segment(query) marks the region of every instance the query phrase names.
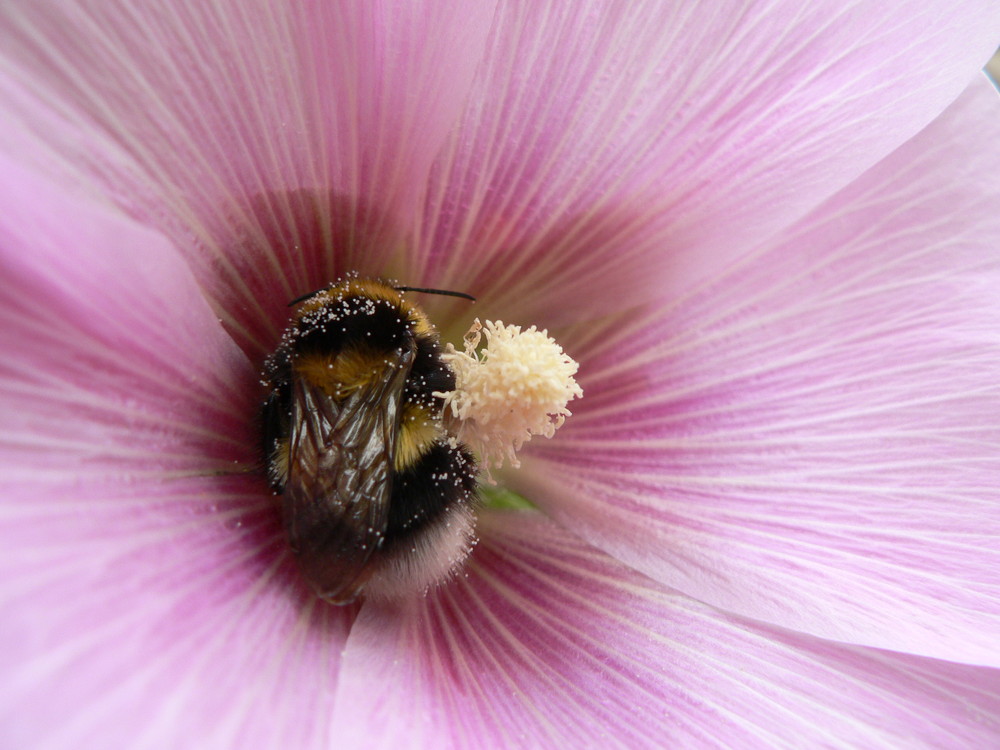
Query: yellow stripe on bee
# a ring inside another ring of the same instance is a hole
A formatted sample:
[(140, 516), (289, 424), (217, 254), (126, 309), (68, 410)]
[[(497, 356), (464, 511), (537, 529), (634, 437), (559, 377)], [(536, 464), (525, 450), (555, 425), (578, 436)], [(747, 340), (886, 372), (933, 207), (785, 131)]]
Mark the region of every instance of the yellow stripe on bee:
[(414, 305), (407, 303), (404, 299), (403, 306), (404, 310), (411, 322), (415, 335), (419, 337), (432, 335), (435, 331), (434, 327), (424, 313)]
[(406, 403), (403, 408), (398, 444), (394, 463), (396, 471), (402, 471), (416, 464), (432, 445), (441, 436), (441, 429), (439, 423), (426, 408), (414, 403)]
[(339, 400), (347, 397), (357, 390), (368, 386), (385, 378), (386, 366), (385, 355), (365, 346), (353, 346), (334, 354), (316, 353), (301, 356), (294, 360), (293, 366), (297, 374), (321, 389), (332, 398)]

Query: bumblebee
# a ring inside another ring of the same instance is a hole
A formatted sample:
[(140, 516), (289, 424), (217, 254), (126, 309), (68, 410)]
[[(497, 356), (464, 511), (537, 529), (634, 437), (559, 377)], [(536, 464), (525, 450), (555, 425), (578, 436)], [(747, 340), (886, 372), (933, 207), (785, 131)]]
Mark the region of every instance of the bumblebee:
[(477, 464), (468, 449), (446, 433), (441, 423), (442, 399), (432, 394), (453, 390), (454, 376), (442, 357), (437, 332), (419, 307), (403, 298), (405, 292), (429, 292), (472, 298), (460, 293), (396, 286), (379, 279), (348, 277), (289, 303), (298, 307), (276, 351), (265, 362), (263, 380), (267, 393), (262, 408), (262, 431), (269, 481), (281, 498), (283, 522), (301, 572), (320, 597), (335, 604), (348, 604), (363, 592), (367, 598), (390, 598), (425, 589), (451, 575), (472, 549), (474, 534)]

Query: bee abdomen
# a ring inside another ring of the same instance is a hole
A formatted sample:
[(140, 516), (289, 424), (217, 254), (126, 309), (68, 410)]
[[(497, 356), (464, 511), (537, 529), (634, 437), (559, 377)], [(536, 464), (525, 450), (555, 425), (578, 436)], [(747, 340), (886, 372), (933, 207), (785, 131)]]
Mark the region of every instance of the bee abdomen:
[(420, 460), (406, 470), (394, 473), (389, 518), (377, 568), (365, 589), (367, 597), (374, 599), (393, 599), (415, 592), (425, 591), (454, 575), (470, 553), (475, 543), (476, 467), (473, 457), (463, 446), (442, 439), (425, 452)]
[(471, 506), (476, 496), (476, 461), (462, 445), (453, 446), (446, 440), (442, 439), (433, 444), (414, 464), (394, 474), (388, 519), (383, 548), (388, 552), (394, 545), (405, 544), (410, 536), (423, 531), (442, 520), (454, 506)]

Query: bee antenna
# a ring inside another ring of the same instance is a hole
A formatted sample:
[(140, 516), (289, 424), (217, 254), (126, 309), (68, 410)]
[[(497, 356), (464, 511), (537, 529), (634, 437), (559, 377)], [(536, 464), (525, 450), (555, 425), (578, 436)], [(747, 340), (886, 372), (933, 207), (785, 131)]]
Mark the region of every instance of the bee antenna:
[(423, 288), (404, 286), (396, 286), (394, 290), (402, 292), (414, 292), (435, 294), (447, 296), (451, 296), (463, 298), (475, 302), (476, 298), (471, 295), (465, 293), (447, 290), (443, 290), (427, 288)]
[(287, 306), (292, 307), (299, 303), (304, 301), (324, 291), (330, 287), (324, 287), (302, 295), (290, 301)]

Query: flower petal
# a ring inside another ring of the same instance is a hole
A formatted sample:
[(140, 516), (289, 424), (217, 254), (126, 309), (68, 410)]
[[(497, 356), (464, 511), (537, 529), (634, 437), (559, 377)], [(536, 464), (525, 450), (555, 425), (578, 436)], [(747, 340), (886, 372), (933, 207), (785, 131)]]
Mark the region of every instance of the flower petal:
[(302, 588), (282, 537), (274, 530), (274, 509), (263, 507), (259, 489), (249, 481), (199, 479), (135, 480), (128, 489), (83, 483), (40, 487), (31, 506), (6, 507), (0, 516), (4, 554), (0, 566), (0, 636), (4, 644), (0, 682), (0, 711), (5, 746), (38, 748), (97, 747), (324, 747), (340, 653), (354, 612), (325, 606)]
[(4, 642), (0, 676), (0, 718), (6, 747), (236, 747), (258, 742), (304, 746), (324, 733), (340, 649), (353, 613), (317, 606), (296, 578), (268, 491), (254, 473), (253, 441), (247, 438), (253, 415), (255, 373), (214, 317), (186, 265), (164, 239), (111, 209), (71, 195), (4, 159), (0, 163), (0, 265), (5, 283), (0, 287), (0, 422), (0, 497), (0, 641)]
[(266, 1), (209, 3), (191, 0), (166, 6), (111, 2), (87, 6), (40, 2), (6, 9), (0, 87), (9, 119), (4, 136), (23, 158), (68, 181), (96, 177), (104, 190), (133, 215), (163, 231), (183, 251), (218, 312), (244, 348), (259, 355), (278, 335), (265, 324), (275, 314), (263, 300), (276, 299), (278, 307), (351, 268), (382, 272), (399, 251), (386, 237), (386, 224), (409, 224), (422, 204), (430, 165), (463, 107), (493, 12), (489, 3), (386, 2), (276, 3)]
[(604, 748), (677, 747), (987, 747), (1000, 741), (1000, 672), (830, 643), (752, 625), (665, 589), (530, 513), (487, 514), (483, 538), (471, 561), (468, 575), (429, 597), (392, 608), (363, 607), (344, 655), (333, 730), (340, 747), (600, 747)]
[(1000, 13), (995, 2), (862, 2), (668, 3), (652, 2), (503, 3), (465, 119), (440, 163), (438, 186), (428, 202), (420, 253), (441, 287), (474, 291), (484, 303), (501, 307), (504, 321), (551, 325), (578, 314), (584, 298), (591, 314), (619, 307), (622, 299), (668, 298), (722, 269), (852, 180), (918, 131), (955, 99), (987, 60), (1000, 36)]
[(117, 210), (68, 193), (0, 156), (0, 229), (3, 241), (0, 257), (6, 282), (0, 290), (0, 334), (5, 355), (0, 367), (0, 396), (6, 413), (4, 442), (21, 457), (11, 464), (13, 472), (35, 480), (42, 469), (68, 475), (126, 464), (143, 473), (183, 467), (218, 470), (233, 460), (253, 462), (251, 424), (257, 385), (253, 369), (221, 327), (177, 252), (160, 236), (120, 215)]
[(1000, 550), (995, 543), (1000, 526), (1000, 337), (997, 333), (1000, 316), (1000, 148), (996, 91), (985, 81), (969, 90), (941, 119), (752, 260), (678, 301), (671, 310), (655, 310), (646, 329), (599, 331), (578, 343), (584, 399), (557, 440), (535, 447), (541, 460), (513, 478), (523, 492), (596, 545), (673, 587), (713, 605), (825, 637), (975, 663), (1000, 665)]
[(941, 119), (750, 261), (646, 319), (578, 342), (584, 400), (557, 440), (536, 447), (543, 460), (521, 472), (522, 491), (595, 544), (673, 587), (715, 606), (826, 637), (973, 663), (1000, 665), (1000, 549), (995, 543), (1000, 533), (1000, 294), (1000, 142), (995, 137), (999, 109), (995, 90), (985, 81), (969, 90)]

